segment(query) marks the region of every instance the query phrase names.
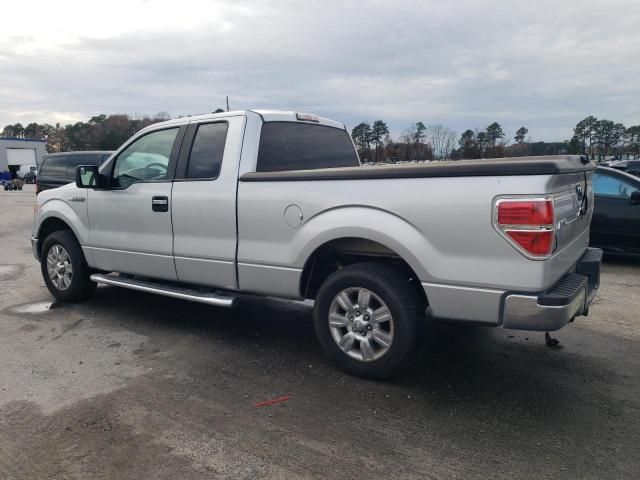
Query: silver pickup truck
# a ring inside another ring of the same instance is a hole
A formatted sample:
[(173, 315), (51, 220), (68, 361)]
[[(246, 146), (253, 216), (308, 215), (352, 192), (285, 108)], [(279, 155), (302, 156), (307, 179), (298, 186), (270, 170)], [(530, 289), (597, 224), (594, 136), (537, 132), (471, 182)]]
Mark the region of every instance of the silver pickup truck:
[(284, 298), (314, 300), (314, 326), (323, 349), (341, 368), (358, 375), (379, 379), (391, 374), (408, 355), (427, 317), (516, 329), (547, 331), (558, 329), (580, 315), (585, 315), (599, 285), (601, 250), (588, 248), (589, 227), (593, 209), (592, 164), (578, 156), (536, 157), (362, 167), (344, 124), (309, 114), (272, 111), (238, 111), (178, 119), (150, 126), (133, 136), (101, 166), (80, 166), (74, 183), (38, 194), (32, 246), (49, 291), (60, 301), (78, 301), (88, 298), (100, 283), (231, 308), (238, 292)]

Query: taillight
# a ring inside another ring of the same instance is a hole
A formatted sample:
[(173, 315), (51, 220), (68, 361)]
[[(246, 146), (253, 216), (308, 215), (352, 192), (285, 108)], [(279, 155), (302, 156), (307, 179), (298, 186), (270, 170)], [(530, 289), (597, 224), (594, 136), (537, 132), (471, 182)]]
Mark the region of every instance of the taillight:
[(496, 201), (494, 212), (494, 225), (498, 232), (518, 250), (528, 257), (535, 259), (544, 259), (549, 257), (553, 252), (555, 236), (554, 217), (554, 207), (553, 200), (548, 198), (524, 199), (520, 198), (506, 199), (502, 198)]
[(502, 200), (498, 206), (498, 223), (504, 225), (546, 225), (553, 224), (553, 203), (549, 200), (543, 200), (541, 201), (533, 200), (513, 201), (507, 200)]

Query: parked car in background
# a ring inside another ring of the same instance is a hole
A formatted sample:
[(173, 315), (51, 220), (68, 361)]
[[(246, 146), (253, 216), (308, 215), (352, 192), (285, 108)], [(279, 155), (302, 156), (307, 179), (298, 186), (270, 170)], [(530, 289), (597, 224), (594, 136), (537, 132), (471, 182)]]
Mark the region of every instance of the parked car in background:
[(601, 161), (597, 162), (597, 166), (610, 167), (614, 164), (619, 162), (621, 160), (608, 160), (604, 161)]
[(627, 173), (636, 177), (640, 178), (640, 160), (630, 160), (625, 171)]
[(36, 184), (37, 174), (35, 170), (27, 173), (23, 176), (24, 183), (31, 184)]
[(592, 246), (596, 246), (608, 251), (632, 253), (640, 253), (640, 179), (622, 171), (605, 167), (598, 167), (593, 175), (594, 203), (594, 213), (591, 226), (590, 241)]
[(624, 160), (616, 162), (610, 163), (608, 166), (617, 170), (623, 171), (627, 173), (635, 176), (640, 178), (640, 159), (636, 160)]
[(37, 171), (37, 165), (21, 165), (16, 173), (17, 177), (22, 179), (24, 180), (26, 176), (33, 172)]
[(75, 170), (78, 165), (93, 165), (100, 166), (113, 152), (111, 151), (78, 151), (74, 152), (69, 152), (49, 154), (44, 156), (37, 176), (36, 189), (36, 193), (53, 188), (56, 188), (75, 181)]

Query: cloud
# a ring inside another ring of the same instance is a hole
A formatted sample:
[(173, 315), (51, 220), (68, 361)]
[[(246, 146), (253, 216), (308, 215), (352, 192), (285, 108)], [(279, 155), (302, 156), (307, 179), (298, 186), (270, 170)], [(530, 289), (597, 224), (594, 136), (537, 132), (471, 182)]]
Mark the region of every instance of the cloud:
[[(634, 59), (640, 43), (640, 10), (623, 1), (566, 3), (546, 1), (454, 2), (416, 1), (393, 2), (344, 0), (340, 1), (196, 0), (187, 7), (171, 2), (130, 0), (103, 3), (99, 12), (89, 11), (86, 2), (58, 1), (55, 10), (35, 5), (34, 21), (14, 22), (0, 36), (0, 123), (85, 120), (96, 113), (153, 113), (165, 110), (175, 115), (208, 112), (222, 105), (229, 94), (232, 108), (272, 108), (310, 111), (341, 120), (351, 126), (362, 120), (385, 119), (396, 135), (411, 122), (442, 123), (459, 132), (499, 121), (509, 133), (526, 124), (534, 139), (559, 140), (569, 137), (575, 122), (590, 114), (629, 124), (639, 124), (640, 66)], [(18, 5), (4, 8), (3, 17), (24, 18)]]

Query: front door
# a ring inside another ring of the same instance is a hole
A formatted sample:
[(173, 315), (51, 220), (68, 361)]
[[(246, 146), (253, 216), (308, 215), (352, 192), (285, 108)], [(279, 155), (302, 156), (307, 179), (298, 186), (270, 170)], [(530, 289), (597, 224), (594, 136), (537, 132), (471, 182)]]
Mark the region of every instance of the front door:
[(112, 159), (101, 172), (109, 177), (109, 188), (90, 190), (88, 198), (89, 227), (90, 231), (88, 249), (93, 258), (93, 266), (101, 270), (135, 274), (161, 279), (177, 280), (173, 256), (173, 236), (171, 218), (172, 183), (178, 151), (184, 128), (173, 127), (153, 131), (135, 139)]

